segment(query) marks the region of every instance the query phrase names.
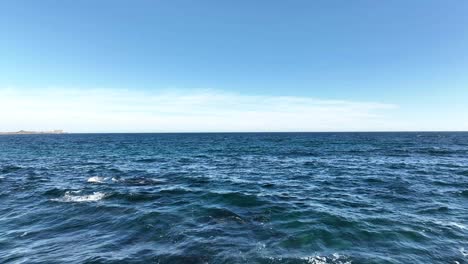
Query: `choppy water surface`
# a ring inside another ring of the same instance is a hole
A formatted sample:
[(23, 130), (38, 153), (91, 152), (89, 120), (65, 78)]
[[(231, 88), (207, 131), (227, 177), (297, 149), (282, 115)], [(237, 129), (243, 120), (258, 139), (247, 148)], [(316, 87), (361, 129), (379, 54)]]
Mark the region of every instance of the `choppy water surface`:
[(406, 263), (468, 263), (468, 133), (275, 133), (271, 134), (92, 134), (0, 136), (0, 263)]

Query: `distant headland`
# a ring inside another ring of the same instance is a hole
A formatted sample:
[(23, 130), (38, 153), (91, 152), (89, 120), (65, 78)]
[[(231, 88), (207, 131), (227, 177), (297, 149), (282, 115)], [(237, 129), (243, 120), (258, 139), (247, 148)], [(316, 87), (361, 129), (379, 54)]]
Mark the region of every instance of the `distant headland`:
[(63, 134), (67, 133), (62, 130), (43, 131), (31, 131), (19, 130), (21, 131), (11, 132), (0, 132), (0, 135), (27, 135), (32, 134), (30, 135), (37, 134)]

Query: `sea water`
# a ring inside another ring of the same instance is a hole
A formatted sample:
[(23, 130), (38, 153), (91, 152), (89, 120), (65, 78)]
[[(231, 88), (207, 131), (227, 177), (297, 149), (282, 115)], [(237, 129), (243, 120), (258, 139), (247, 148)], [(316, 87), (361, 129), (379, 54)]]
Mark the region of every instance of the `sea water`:
[(221, 133), (197, 134), (100, 134), (16, 135), (0, 136), (0, 263), (404, 263), (468, 263), (468, 133), (415, 133)]

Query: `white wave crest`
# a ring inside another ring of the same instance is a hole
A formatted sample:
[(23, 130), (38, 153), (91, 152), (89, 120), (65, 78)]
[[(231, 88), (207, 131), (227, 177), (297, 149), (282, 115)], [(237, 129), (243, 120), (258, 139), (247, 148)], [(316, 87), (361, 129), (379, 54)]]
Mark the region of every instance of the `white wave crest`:
[[(350, 261), (347, 257), (337, 254), (339, 253), (334, 253), (333, 255), (327, 256), (316, 255), (310, 256), (300, 257), (295, 260), (302, 260), (302, 262), (305, 262), (311, 264), (327, 264), (331, 263), (338, 264), (352, 264), (351, 259)], [(274, 262), (279, 261), (281, 262), (284, 258), (282, 257), (270, 257), (268, 258)]]
[(460, 223), (454, 222), (449, 222), (435, 221), (435, 223), (440, 225), (452, 227), (456, 227), (460, 229), (464, 230), (468, 229), (467, 226), (464, 225)]
[(311, 264), (325, 264), (330, 263), (347, 264), (351, 264), (351, 261), (347, 260), (342, 256), (336, 253), (333, 254), (333, 255), (329, 257), (323, 256), (313, 256), (303, 257), (302, 259), (306, 261)]
[(89, 183), (102, 183), (107, 179), (102, 177), (96, 176), (92, 176), (94, 177), (90, 177), (87, 181)]
[(452, 222), (448, 223), (452, 226), (458, 227), (458, 228), (466, 230), (467, 228), (466, 226), (460, 223)]
[(466, 249), (462, 247), (461, 249), (460, 247), (460, 252), (464, 257), (468, 257), (468, 251), (466, 250), (464, 250)]
[(54, 201), (65, 202), (93, 202), (98, 201), (104, 198), (106, 194), (99, 192), (95, 192), (91, 194), (87, 195), (76, 195), (72, 194), (77, 192), (69, 192), (67, 191), (63, 197), (58, 199), (53, 199)]

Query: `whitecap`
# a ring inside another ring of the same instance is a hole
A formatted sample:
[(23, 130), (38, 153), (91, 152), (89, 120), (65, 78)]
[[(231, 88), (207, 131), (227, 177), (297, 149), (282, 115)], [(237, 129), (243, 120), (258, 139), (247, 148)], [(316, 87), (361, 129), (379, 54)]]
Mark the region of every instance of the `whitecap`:
[(93, 202), (98, 201), (104, 198), (105, 196), (105, 194), (100, 192), (95, 192), (91, 194), (85, 195), (75, 195), (71, 194), (74, 192), (69, 192), (67, 191), (63, 197), (58, 199), (53, 199), (54, 201), (65, 202)]
[(264, 243), (258, 242), (256, 245), (256, 249), (257, 251), (261, 251), (265, 249), (266, 248), (266, 244)]
[(460, 251), (461, 253), (464, 257), (468, 257), (468, 250), (467, 252), (463, 246), (461, 249), (460, 247)]
[(314, 256), (302, 257), (301, 259), (306, 261), (307, 263), (314, 264), (325, 264), (330, 263), (347, 264), (351, 264), (351, 261), (347, 260), (346, 259), (346, 258), (336, 253), (335, 253), (330, 256), (329, 257), (316, 255)]
[(90, 177), (87, 181), (89, 183), (102, 183), (107, 179), (102, 177), (96, 176), (92, 176), (94, 177)]
[(308, 257), (303, 257), (302, 259), (306, 261), (308, 262), (306, 263), (317, 264), (326, 264), (327, 262), (327, 261), (326, 257), (320, 256), (312, 256)]
[(456, 227), (463, 230), (466, 230), (467, 228), (466, 226), (460, 223), (452, 222), (448, 222), (436, 221), (435, 223), (439, 224), (440, 225), (447, 226)]
[(464, 225), (459, 223), (453, 222), (449, 222), (449, 225), (457, 227), (461, 229), (465, 229), (466, 231), (467, 227)]

